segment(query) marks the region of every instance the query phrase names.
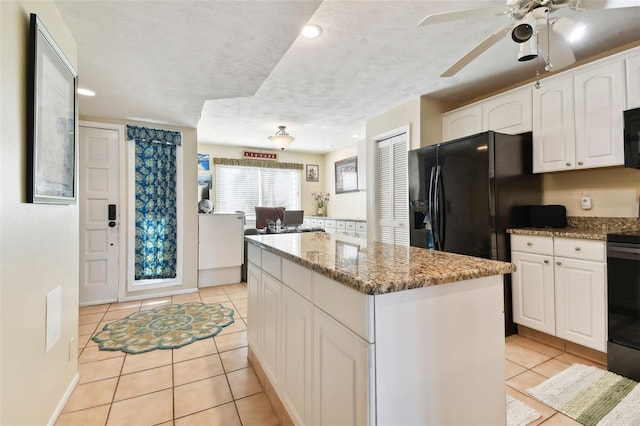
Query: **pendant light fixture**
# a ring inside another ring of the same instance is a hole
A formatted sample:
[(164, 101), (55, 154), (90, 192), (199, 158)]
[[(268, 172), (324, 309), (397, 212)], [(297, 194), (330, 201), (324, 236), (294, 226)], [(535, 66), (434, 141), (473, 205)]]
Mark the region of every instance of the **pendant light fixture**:
[(289, 146), (294, 140), (294, 137), (290, 136), (285, 130), (286, 126), (278, 126), (279, 130), (275, 135), (269, 136), (269, 140), (275, 144), (279, 149), (283, 150)]

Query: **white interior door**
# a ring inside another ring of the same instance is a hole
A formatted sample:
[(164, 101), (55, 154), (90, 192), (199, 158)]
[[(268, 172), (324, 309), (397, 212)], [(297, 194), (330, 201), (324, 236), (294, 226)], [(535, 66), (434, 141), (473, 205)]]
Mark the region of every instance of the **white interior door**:
[(408, 188), (408, 136), (406, 132), (377, 142), (377, 213), (378, 231), (377, 240), (381, 242), (409, 246)]
[(119, 186), (119, 130), (79, 126), (79, 160), (80, 243), (80, 284), (79, 299), (80, 305), (88, 305), (118, 301), (120, 239), (119, 234), (120, 223)]

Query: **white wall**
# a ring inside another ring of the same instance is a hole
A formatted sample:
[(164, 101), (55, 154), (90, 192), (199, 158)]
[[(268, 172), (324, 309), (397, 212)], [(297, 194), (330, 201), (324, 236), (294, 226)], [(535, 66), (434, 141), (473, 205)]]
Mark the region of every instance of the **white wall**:
[[(330, 200), (328, 204), (326, 215), (339, 218), (349, 218), (367, 220), (366, 201), (367, 191), (350, 192), (338, 194), (335, 193), (335, 162), (358, 155), (356, 143), (353, 146), (333, 151), (325, 154), (324, 163), (324, 173), (327, 178), (325, 181), (324, 192), (330, 193)], [(367, 163), (367, 170), (371, 166)]]
[[(79, 282), (78, 243), (79, 205), (47, 205), (26, 203), (26, 70), (30, 12), (36, 13), (65, 53), (71, 63), (77, 66), (77, 45), (54, 5), (53, 1), (13, 1), (1, 0), (0, 4), (1, 40), (0, 56), (1, 60), (0, 85), (1, 89), (0, 172), (0, 361), (0, 425), (43, 425), (49, 422), (77, 373), (78, 288)], [(46, 295), (58, 286), (62, 292), (62, 317), (59, 340), (49, 353), (45, 353), (45, 337)]]

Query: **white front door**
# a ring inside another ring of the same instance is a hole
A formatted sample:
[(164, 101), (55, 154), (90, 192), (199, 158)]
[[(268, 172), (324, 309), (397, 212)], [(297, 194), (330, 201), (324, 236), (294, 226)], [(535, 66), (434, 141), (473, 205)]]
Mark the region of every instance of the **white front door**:
[(120, 240), (119, 235), (120, 222), (119, 187), (119, 131), (115, 129), (79, 126), (79, 157), (80, 249), (80, 281), (79, 302), (81, 306), (118, 301)]

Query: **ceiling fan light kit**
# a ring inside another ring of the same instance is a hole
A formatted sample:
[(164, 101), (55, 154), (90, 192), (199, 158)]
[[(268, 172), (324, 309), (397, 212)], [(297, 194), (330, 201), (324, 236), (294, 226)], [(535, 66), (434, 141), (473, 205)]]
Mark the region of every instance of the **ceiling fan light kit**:
[[(527, 61), (538, 57), (538, 49), (541, 56), (546, 56), (545, 68), (548, 72), (552, 67), (549, 58), (550, 45), (553, 45), (554, 55), (557, 60), (556, 68), (560, 69), (570, 65), (576, 61), (572, 50), (567, 43), (575, 42), (585, 32), (585, 26), (565, 17), (550, 19), (550, 14), (561, 9), (567, 9), (574, 12), (580, 12), (588, 10), (609, 9), (640, 6), (639, 2), (627, 0), (506, 0), (506, 5), (485, 7), (433, 14), (427, 16), (421, 20), (418, 26), (430, 25), (475, 18), (486, 16), (507, 16), (515, 22), (500, 28), (487, 37), (441, 74), (441, 77), (450, 77), (454, 75), (491, 47), (510, 33), (512, 40), (519, 44), (518, 61)], [(555, 34), (563, 37), (555, 37), (550, 41)]]

